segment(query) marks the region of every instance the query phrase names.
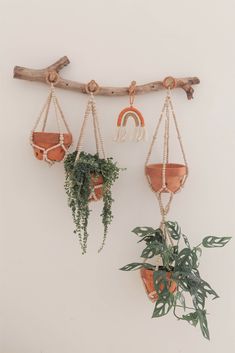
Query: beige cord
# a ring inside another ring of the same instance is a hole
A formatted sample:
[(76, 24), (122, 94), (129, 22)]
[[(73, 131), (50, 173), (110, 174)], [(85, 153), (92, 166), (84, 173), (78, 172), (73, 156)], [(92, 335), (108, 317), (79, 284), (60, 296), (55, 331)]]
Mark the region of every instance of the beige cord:
[[(64, 144), (64, 135), (62, 131), (61, 122), (63, 123), (67, 133), (71, 134), (70, 130), (66, 121), (60, 105), (57, 97), (56, 96), (53, 83), (51, 83), (50, 86), (50, 91), (45, 103), (34, 126), (30, 136), (30, 142), (31, 146), (36, 148), (42, 151), (43, 153), (43, 160), (47, 162), (51, 165), (55, 163), (48, 158), (48, 152), (58, 147), (62, 147), (62, 148), (65, 152), (64, 158), (65, 158), (68, 150)], [(42, 122), (42, 132), (46, 131), (45, 130), (48, 118), (49, 111), (50, 109), (51, 103), (52, 101), (54, 106), (55, 112), (56, 120), (60, 136), (59, 141), (59, 143), (47, 149), (42, 147), (35, 144), (33, 140), (33, 135), (36, 130), (41, 122)]]
[[(151, 182), (148, 176), (145, 172), (148, 183), (151, 189), (155, 194), (157, 198), (159, 205), (162, 218), (161, 226), (165, 232), (164, 228), (165, 219), (170, 209), (171, 204), (173, 199), (174, 193), (169, 190), (166, 185), (166, 167), (169, 162), (169, 137), (170, 119), (172, 115), (180, 146), (181, 151), (186, 168), (186, 175), (181, 183), (181, 189), (185, 183), (188, 175), (188, 166), (184, 149), (177, 121), (172, 102), (171, 97), (171, 92), (169, 88), (168, 88), (163, 107), (152, 139), (145, 163), (145, 168), (148, 164), (152, 154), (153, 148), (158, 136), (159, 129), (164, 117), (164, 137), (162, 169), (162, 186), (160, 190), (156, 192), (152, 189)], [(162, 199), (162, 192), (169, 192), (169, 199), (165, 206), (164, 205)], [(168, 238), (172, 241), (170, 237)]]

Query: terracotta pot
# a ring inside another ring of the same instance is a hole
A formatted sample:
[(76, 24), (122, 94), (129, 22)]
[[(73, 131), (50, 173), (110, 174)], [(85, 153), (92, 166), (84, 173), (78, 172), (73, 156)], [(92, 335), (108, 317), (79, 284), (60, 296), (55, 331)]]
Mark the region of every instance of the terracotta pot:
[[(185, 165), (179, 164), (168, 163), (167, 165), (166, 163), (166, 185), (169, 190), (174, 193), (179, 190), (185, 177), (187, 173), (187, 168)], [(161, 190), (163, 181), (162, 180), (162, 176), (163, 164), (150, 164), (145, 167), (146, 176), (147, 175), (150, 181), (152, 188), (155, 192), (157, 192)], [(167, 192), (166, 190), (162, 192)]]
[[(154, 286), (153, 275), (154, 272), (155, 271), (143, 268), (140, 271), (141, 277), (143, 281), (145, 288), (146, 291), (149, 298), (152, 302), (156, 302), (158, 298), (158, 295), (156, 291)], [(177, 285), (175, 281), (170, 281), (172, 274), (171, 272), (167, 272), (166, 276), (169, 284), (168, 290), (172, 293), (176, 291)], [(160, 287), (160, 291), (162, 291), (164, 289), (164, 285), (162, 284)]]
[(92, 176), (91, 179), (92, 186), (94, 187), (94, 191), (91, 194), (89, 198), (89, 201), (96, 201), (100, 200), (103, 196), (103, 179), (102, 175), (97, 176), (99, 177)]
[[(58, 144), (60, 139), (60, 134), (58, 133), (40, 132), (33, 132), (33, 136), (32, 139), (34, 144), (45, 149), (47, 149), (57, 145)], [(62, 161), (65, 155), (64, 149), (60, 146), (57, 147), (47, 152), (47, 157), (51, 162), (58, 161), (56, 162)], [(64, 139), (64, 145), (66, 149), (67, 150), (70, 146), (72, 143), (72, 135), (68, 133), (63, 133)], [(36, 147), (33, 147), (34, 151), (35, 157), (40, 160), (43, 160), (43, 151)]]

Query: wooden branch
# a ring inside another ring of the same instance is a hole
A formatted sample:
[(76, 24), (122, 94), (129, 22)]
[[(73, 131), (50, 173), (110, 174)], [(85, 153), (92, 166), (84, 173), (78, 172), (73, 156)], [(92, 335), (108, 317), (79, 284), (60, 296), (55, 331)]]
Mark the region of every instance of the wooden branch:
[[(42, 82), (47, 84), (48, 73), (51, 72), (56, 71), (57, 73), (70, 63), (70, 62), (66, 55), (53, 64), (43, 69), (31, 69), (18, 66), (15, 66), (14, 71), (14, 78), (22, 79), (25, 80)], [(61, 88), (80, 92), (86, 94), (88, 93), (87, 84), (81, 83), (74, 81), (63, 79), (59, 74), (58, 79), (54, 86)], [(181, 78), (175, 79), (176, 83), (176, 88), (182, 88), (186, 93), (188, 99), (192, 99), (194, 90), (192, 87), (192, 85), (201, 83), (197, 77), (187, 77), (185, 78)], [(101, 87), (97, 85), (98, 88), (95, 94), (105, 96), (123, 96), (129, 94), (129, 87)], [(141, 94), (157, 91), (165, 89), (162, 81), (154, 81), (149, 83), (135, 86), (135, 94)], [(94, 84), (94, 81), (91, 82)]]

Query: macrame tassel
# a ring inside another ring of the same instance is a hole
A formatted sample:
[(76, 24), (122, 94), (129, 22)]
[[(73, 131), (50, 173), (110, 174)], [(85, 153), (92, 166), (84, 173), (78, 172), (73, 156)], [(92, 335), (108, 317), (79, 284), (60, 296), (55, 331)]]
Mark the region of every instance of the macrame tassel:
[(146, 130), (145, 126), (139, 126), (135, 128), (132, 138), (132, 141), (136, 141), (137, 142), (142, 141), (146, 141)]

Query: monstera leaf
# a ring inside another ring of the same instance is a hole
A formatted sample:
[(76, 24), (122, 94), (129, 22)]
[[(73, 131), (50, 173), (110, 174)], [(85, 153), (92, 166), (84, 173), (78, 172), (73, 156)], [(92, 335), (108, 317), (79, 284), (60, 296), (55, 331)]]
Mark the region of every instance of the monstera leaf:
[(183, 314), (182, 319), (186, 321), (190, 324), (196, 327), (199, 322), (201, 330), (201, 331), (204, 337), (209, 340), (210, 338), (207, 320), (206, 315), (206, 311), (204, 310), (199, 310), (199, 309), (194, 312), (188, 313), (190, 314), (184, 315)]
[(186, 303), (184, 295), (181, 293), (183, 292), (177, 291), (175, 295), (175, 298), (174, 299), (176, 306), (178, 301), (184, 310), (185, 312), (186, 308)]
[(168, 295), (159, 297), (157, 301), (156, 302), (154, 310), (152, 316), (153, 318), (158, 317), (160, 317), (166, 315), (172, 309), (174, 301), (174, 296), (172, 293), (168, 292)]
[(202, 245), (207, 248), (219, 247), (223, 247), (224, 246), (230, 241), (231, 237), (222, 237), (208, 236), (204, 238), (202, 242)]
[(204, 337), (209, 340), (210, 338), (208, 326), (206, 315), (206, 311), (204, 310), (197, 310), (199, 320), (201, 331)]
[(190, 244), (186, 235), (182, 233), (183, 234), (181, 234), (186, 246), (189, 248), (190, 248)]
[(165, 226), (166, 225), (169, 232), (171, 236), (174, 240), (179, 240), (181, 235), (181, 229), (178, 224), (177, 222), (167, 221), (169, 222), (165, 222)]
[(155, 231), (152, 227), (148, 227), (142, 226), (144, 227), (137, 227), (132, 230), (132, 232), (136, 234), (138, 236), (143, 237), (147, 235), (154, 234), (155, 232)]
[(123, 271), (128, 271), (137, 270), (142, 268), (151, 269), (149, 270), (154, 270), (156, 266), (153, 265), (148, 263), (131, 263), (126, 265), (123, 267), (119, 269)]
[(191, 271), (192, 269), (197, 267), (198, 260), (196, 252), (191, 250), (190, 248), (183, 248), (179, 253), (176, 259), (176, 261), (175, 265), (176, 271), (180, 270), (181, 271)]
[(169, 281), (168, 281), (166, 276), (167, 272), (163, 270), (156, 270), (158, 271), (154, 271), (153, 278), (154, 283), (154, 287), (156, 291), (158, 294), (164, 296), (162, 295), (168, 294), (168, 291)]
[(194, 326), (195, 328), (197, 325), (199, 320), (198, 313), (197, 311), (193, 312), (192, 312), (188, 314), (182, 316), (182, 319), (186, 321), (190, 324)]
[(152, 258), (154, 256), (161, 254), (163, 250), (163, 244), (155, 240), (153, 240), (153, 241), (149, 243), (145, 249), (143, 251), (141, 255), (141, 257), (146, 258)]

